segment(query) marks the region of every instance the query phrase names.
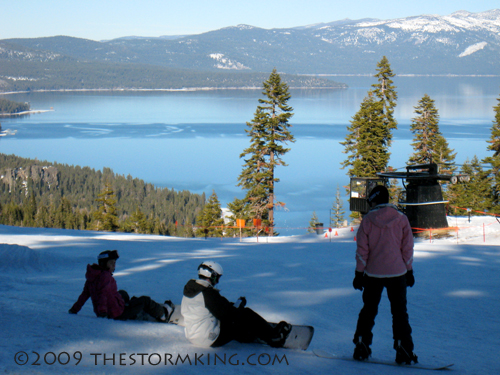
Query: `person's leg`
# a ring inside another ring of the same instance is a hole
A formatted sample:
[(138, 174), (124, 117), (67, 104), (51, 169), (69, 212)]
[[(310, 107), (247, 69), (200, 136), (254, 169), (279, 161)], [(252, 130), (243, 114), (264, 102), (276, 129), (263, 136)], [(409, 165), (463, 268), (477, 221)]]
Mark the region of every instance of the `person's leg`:
[(414, 345), (412, 338), (412, 330), (409, 321), (409, 317), (407, 311), (407, 294), (406, 279), (404, 275), (396, 278), (387, 279), (387, 290), (388, 296), (391, 306), (391, 311), (393, 319), (393, 327), (394, 349), (402, 348), (403, 352), (407, 353), (409, 359), (412, 360)]
[(369, 277), (365, 275), (364, 280), (363, 302), (364, 304), (359, 314), (358, 320), (353, 342), (356, 344), (361, 341), (367, 346), (371, 346), (373, 337), (372, 330), (375, 324), (375, 319), (378, 313), (378, 307), (384, 287), (383, 280), (377, 278)]
[(148, 296), (142, 296), (140, 297), (132, 297), (129, 302), (121, 316), (117, 318), (121, 320), (136, 319), (139, 314), (143, 311), (145, 312), (154, 318), (160, 320), (165, 314), (165, 310), (163, 306), (154, 301)]
[(233, 316), (229, 319), (220, 322), (220, 335), (211, 347), (217, 347), (222, 346), (233, 340), (243, 343), (251, 343), (257, 340), (261, 340), (269, 344), (274, 337), (275, 332), (273, 327), (262, 317), (250, 308), (240, 308), (235, 310)]

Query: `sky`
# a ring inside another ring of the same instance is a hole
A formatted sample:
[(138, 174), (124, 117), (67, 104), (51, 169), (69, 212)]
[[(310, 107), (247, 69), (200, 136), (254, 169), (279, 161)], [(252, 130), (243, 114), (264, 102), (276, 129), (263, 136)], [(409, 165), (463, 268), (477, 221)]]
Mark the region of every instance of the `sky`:
[(367, 18), (390, 19), (427, 14), (448, 15), (459, 10), (466, 10), (475, 13), (500, 8), (499, 0), (421, 0), (417, 1), (401, 0), (385, 0), (381, 2), (370, 0), (212, 0), (93, 0), (78, 1), (58, 0), (0, 0), (0, 39), (17, 38), (30, 38), (63, 35), (94, 40), (105, 40), (128, 36), (140, 36), (155, 37), (167, 35), (181, 35), (198, 34), (226, 27), (244, 24), (267, 29), (296, 27), (325, 22), (331, 22), (343, 19), (358, 19)]

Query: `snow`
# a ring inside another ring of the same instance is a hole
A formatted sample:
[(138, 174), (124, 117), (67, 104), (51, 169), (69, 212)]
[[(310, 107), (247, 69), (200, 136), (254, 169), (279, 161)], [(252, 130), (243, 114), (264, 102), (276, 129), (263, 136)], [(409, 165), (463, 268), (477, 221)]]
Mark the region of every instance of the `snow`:
[[(334, 229), (330, 237), (316, 234), (273, 238), (229, 239), (191, 239), (141, 235), (0, 226), (0, 323), (3, 331), (0, 340), (0, 372), (7, 374), (67, 374), (177, 373), (188, 374), (209, 373), (276, 374), (398, 374), (408, 371), (412, 374), (426, 373), (420, 370), (323, 359), (313, 355), (312, 350), (319, 349), (342, 355), (352, 355), (352, 338), (361, 304), (361, 293), (352, 289), (356, 228)], [(500, 329), (498, 286), (500, 282), (500, 224), (491, 216), (476, 217), (449, 217), (450, 234), (444, 237), (433, 233), (431, 237), (418, 239), (415, 246), (415, 286), (408, 289), (408, 305), (416, 352), (422, 364), (453, 364), (456, 374), (498, 374), (498, 333)], [(196, 274), (196, 268), (204, 259), (215, 259), (223, 265), (225, 273), (220, 284), (222, 294), (232, 300), (245, 295), (249, 306), (271, 321), (285, 320), (297, 324), (307, 324), (315, 327), (315, 335), (309, 349), (305, 352), (234, 343), (218, 349), (195, 348), (187, 341), (181, 326), (141, 321), (114, 321), (95, 317), (90, 300), (76, 316), (67, 312), (82, 291), (86, 264), (95, 262), (97, 254), (106, 249), (118, 249), (120, 254), (115, 275), (119, 287), (136, 296), (147, 295), (160, 302), (169, 299), (180, 304), (184, 284)], [(373, 357), (386, 360), (394, 359), (389, 303), (384, 295), (374, 329)], [(26, 365), (17, 365), (15, 360), (25, 360), (22, 351), (29, 357)]]
[(466, 48), (459, 56), (460, 57), (464, 57), (472, 54), (478, 51), (483, 49), (487, 44), (487, 42), (479, 42), (481, 43), (477, 43)]

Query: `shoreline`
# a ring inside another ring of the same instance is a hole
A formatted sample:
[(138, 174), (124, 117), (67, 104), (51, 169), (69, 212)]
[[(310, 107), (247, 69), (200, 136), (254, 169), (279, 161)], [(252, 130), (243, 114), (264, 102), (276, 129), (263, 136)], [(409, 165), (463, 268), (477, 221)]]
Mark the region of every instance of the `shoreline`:
[[(0, 95), (23, 94), (33, 92), (39, 93), (48, 92), (186, 92), (207, 91), (230, 90), (262, 90), (262, 87), (199, 87), (175, 89), (171, 88), (153, 89), (120, 88), (106, 89), (102, 88), (98, 89), (42, 89), (26, 91), (20, 91), (0, 92)], [(345, 84), (341, 86), (309, 87), (301, 87), (303, 86), (294, 87), (290, 86), (289, 89), (294, 90), (332, 90), (347, 89), (348, 85)]]
[(55, 110), (51, 109), (48, 109), (50, 110), (32, 110), (15, 113), (0, 113), (0, 117), (10, 117), (26, 115), (41, 113), (50, 112)]

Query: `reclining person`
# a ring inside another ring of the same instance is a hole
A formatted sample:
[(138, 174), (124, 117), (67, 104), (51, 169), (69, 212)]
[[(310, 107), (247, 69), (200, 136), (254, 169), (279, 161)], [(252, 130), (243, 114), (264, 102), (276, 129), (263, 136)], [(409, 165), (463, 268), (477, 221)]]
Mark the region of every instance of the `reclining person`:
[(73, 314), (77, 314), (89, 298), (91, 298), (95, 314), (99, 317), (106, 317), (112, 319), (123, 320), (136, 319), (145, 313), (160, 322), (168, 322), (173, 310), (171, 302), (167, 301), (162, 305), (154, 301), (149, 296), (134, 297), (130, 298), (127, 292), (123, 290), (118, 291), (116, 282), (113, 275), (116, 265), (116, 261), (119, 257), (117, 250), (107, 250), (102, 252), (98, 256), (98, 264), (87, 265), (86, 281), (82, 292), (75, 304), (70, 308), (69, 313)]
[(233, 340), (243, 343), (250, 343), (260, 340), (273, 347), (282, 347), (291, 329), (291, 325), (285, 322), (281, 322), (275, 327), (269, 324), (265, 319), (249, 308), (245, 308), (246, 300), (243, 296), (235, 303), (229, 302), (215, 287), (223, 273), (223, 269), (218, 263), (211, 261), (205, 261), (198, 268), (199, 280), (191, 279), (184, 288), (181, 310), (184, 320), (186, 337), (193, 345), (203, 347), (220, 347)]

